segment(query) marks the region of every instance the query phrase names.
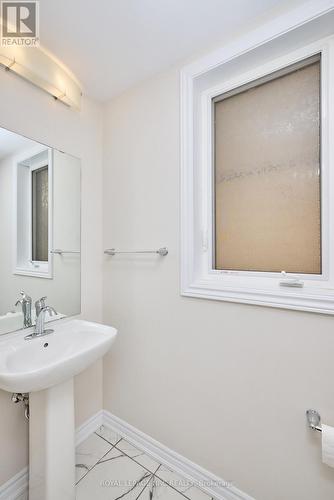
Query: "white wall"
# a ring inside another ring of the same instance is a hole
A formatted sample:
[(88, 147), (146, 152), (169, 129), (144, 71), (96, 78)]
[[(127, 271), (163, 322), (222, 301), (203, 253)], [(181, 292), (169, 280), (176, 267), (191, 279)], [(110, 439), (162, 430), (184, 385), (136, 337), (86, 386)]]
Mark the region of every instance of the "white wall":
[[(46, 94), (7, 72), (0, 71), (0, 125), (13, 131), (81, 158), (82, 162), (82, 314), (84, 318), (100, 321), (102, 317), (102, 181), (102, 130), (101, 107), (84, 98), (81, 112), (76, 112), (55, 101)], [(24, 420), (22, 408), (12, 404), (8, 393), (0, 391), (0, 413), (1, 417), (0, 436), (0, 485), (20, 470), (27, 464), (27, 426)], [(76, 379), (76, 419), (78, 425), (102, 408), (102, 363), (98, 362)]]
[(176, 68), (142, 84), (110, 102), (105, 116), (104, 201), (104, 247), (154, 248), (164, 245), (169, 246), (169, 254), (166, 258), (144, 257), (120, 257), (106, 258), (104, 270), (104, 320), (119, 328), (119, 335), (113, 350), (104, 361), (104, 407), (108, 410), (192, 460), (234, 484), (258, 500), (315, 499), (332, 500), (334, 488), (334, 471), (321, 463), (320, 439), (306, 427), (304, 412), (310, 406), (319, 410), (326, 422), (334, 423), (333, 387), (334, 318), (328, 316), (181, 297), (179, 290), (179, 180), (180, 173), (179, 114), (179, 74)]
[[(12, 266), (11, 251), (12, 253), (12, 209), (11, 211), (13, 194), (12, 183), (13, 182), (12, 175), (11, 162), (6, 158), (0, 160), (0, 233), (2, 236), (2, 241), (9, 243), (0, 245), (0, 274), (3, 282), (3, 277), (8, 275), (8, 266)], [(6, 311), (14, 309), (13, 305), (11, 309), (7, 308), (8, 301), (7, 297), (7, 293), (4, 288), (0, 296), (0, 315)], [(10, 214), (8, 218), (5, 215), (9, 209)]]

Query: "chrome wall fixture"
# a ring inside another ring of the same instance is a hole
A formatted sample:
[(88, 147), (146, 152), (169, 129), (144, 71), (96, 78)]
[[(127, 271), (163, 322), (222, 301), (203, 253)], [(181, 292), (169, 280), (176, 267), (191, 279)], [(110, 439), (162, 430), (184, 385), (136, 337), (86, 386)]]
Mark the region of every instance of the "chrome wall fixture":
[(321, 421), (321, 416), (316, 410), (310, 409), (306, 411), (306, 415), (309, 427), (313, 430), (315, 431), (322, 432)]
[[(66, 105), (78, 110), (80, 110), (81, 105), (82, 91), (76, 79), (72, 76), (48, 53), (39, 47), (35, 47), (33, 51), (28, 50), (24, 47), (12, 46), (14, 47), (4, 46), (0, 48), (0, 67), (4, 67), (7, 72), (11, 72), (38, 87), (53, 97)], [(61, 88), (58, 87), (61, 81)]]
[(113, 256), (117, 254), (157, 254), (161, 256), (165, 256), (168, 255), (168, 248), (166, 247), (162, 247), (156, 250), (144, 250), (124, 251), (116, 250), (115, 248), (107, 249), (103, 252), (108, 255)]
[(12, 402), (16, 404), (21, 403), (23, 403), (24, 407), (24, 411), (25, 417), (28, 421), (30, 417), (29, 404), (29, 394), (27, 393), (13, 393), (11, 397)]
[(80, 254), (80, 251), (70, 251), (59, 249), (55, 249), (50, 251), (51, 254), (61, 255), (66, 254)]

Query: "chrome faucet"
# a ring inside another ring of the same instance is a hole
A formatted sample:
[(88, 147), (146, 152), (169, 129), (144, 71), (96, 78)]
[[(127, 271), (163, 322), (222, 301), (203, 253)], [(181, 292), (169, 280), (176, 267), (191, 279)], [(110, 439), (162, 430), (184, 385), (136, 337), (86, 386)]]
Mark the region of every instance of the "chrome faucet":
[(45, 305), (40, 309), (40, 310), (36, 320), (36, 324), (35, 327), (34, 332), (24, 338), (27, 340), (29, 340), (43, 336), (53, 333), (54, 330), (50, 329), (45, 329), (45, 318), (46, 314), (49, 314), (49, 316), (53, 316), (57, 315), (57, 314), (56, 310), (52, 307)]
[(35, 330), (34, 333), (36, 336), (45, 335), (54, 331), (52, 330), (45, 330), (44, 326), (45, 322), (45, 318), (46, 314), (49, 314), (49, 316), (53, 316), (57, 315), (57, 314), (56, 310), (52, 307), (48, 306), (44, 306), (40, 311), (38, 316), (36, 320)]
[(41, 311), (45, 306), (46, 308), (46, 304), (45, 302), (47, 298), (45, 295), (44, 297), (42, 297), (38, 300), (35, 303), (35, 311), (36, 317), (37, 319)]
[(18, 300), (15, 305), (16, 306), (21, 305), (24, 321), (24, 327), (27, 328), (32, 326), (32, 318), (31, 313), (32, 305), (32, 301), (31, 297), (27, 295), (24, 291), (21, 291), (20, 294), (22, 297), (22, 299)]

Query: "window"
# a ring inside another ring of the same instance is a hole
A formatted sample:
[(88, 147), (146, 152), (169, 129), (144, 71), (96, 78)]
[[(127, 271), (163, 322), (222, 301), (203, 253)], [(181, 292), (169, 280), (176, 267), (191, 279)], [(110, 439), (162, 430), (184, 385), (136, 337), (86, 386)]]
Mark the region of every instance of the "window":
[(214, 132), (215, 242), (215, 269), (270, 272), (282, 272), (321, 275), (320, 145), (320, 56), (315, 56), (283, 70), (235, 89), (213, 99)]
[(43, 166), (43, 167), (33, 170), (31, 174), (32, 176), (32, 261), (36, 262), (37, 261), (43, 262), (48, 261), (48, 165)]
[(267, 63), (261, 63), (264, 51), (252, 56), (247, 72), (241, 71), (245, 55), (230, 65), (224, 62), (213, 64), (213, 60), (208, 57), (207, 70), (199, 73), (196, 64), (186, 67), (182, 73), (182, 122), (181, 257), (181, 293), (187, 296), (271, 306), (334, 314), (334, 166), (334, 153), (330, 139), (334, 124), (334, 87), (329, 83), (334, 70), (331, 54), (334, 49), (334, 37), (299, 49)]
[(15, 239), (14, 244), (16, 248), (14, 273), (48, 278), (52, 278), (52, 256), (50, 252), (52, 231), (51, 223), (52, 219), (51, 211), (52, 207), (51, 199), (52, 193), (52, 150), (48, 148), (37, 152), (27, 152), (14, 159), (15, 181), (15, 201), (16, 205), (15, 216)]

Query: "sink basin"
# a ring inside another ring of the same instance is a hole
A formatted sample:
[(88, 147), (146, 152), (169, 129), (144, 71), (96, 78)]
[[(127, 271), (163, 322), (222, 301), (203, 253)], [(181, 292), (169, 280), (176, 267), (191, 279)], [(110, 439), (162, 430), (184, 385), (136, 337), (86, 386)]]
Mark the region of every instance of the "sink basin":
[(21, 330), (20, 332), (11, 334), (0, 340), (0, 388), (10, 392), (29, 393), (30, 418), (29, 423), (29, 500), (75, 500), (75, 429), (74, 388), (73, 377), (104, 355), (110, 348), (116, 336), (117, 332), (115, 328), (108, 326), (76, 319), (64, 319), (51, 324), (54, 333), (29, 340), (24, 338), (32, 329)]
[(46, 389), (65, 381), (76, 375), (100, 358), (109, 350), (118, 332), (112, 327), (76, 319), (52, 322), (54, 333), (28, 341), (24, 339), (27, 331), (11, 336), (0, 342), (0, 389), (11, 392), (29, 393)]
[(0, 315), (0, 335), (8, 333), (8, 332), (17, 330), (23, 327), (23, 316), (22, 312), (9, 312), (4, 315)]

